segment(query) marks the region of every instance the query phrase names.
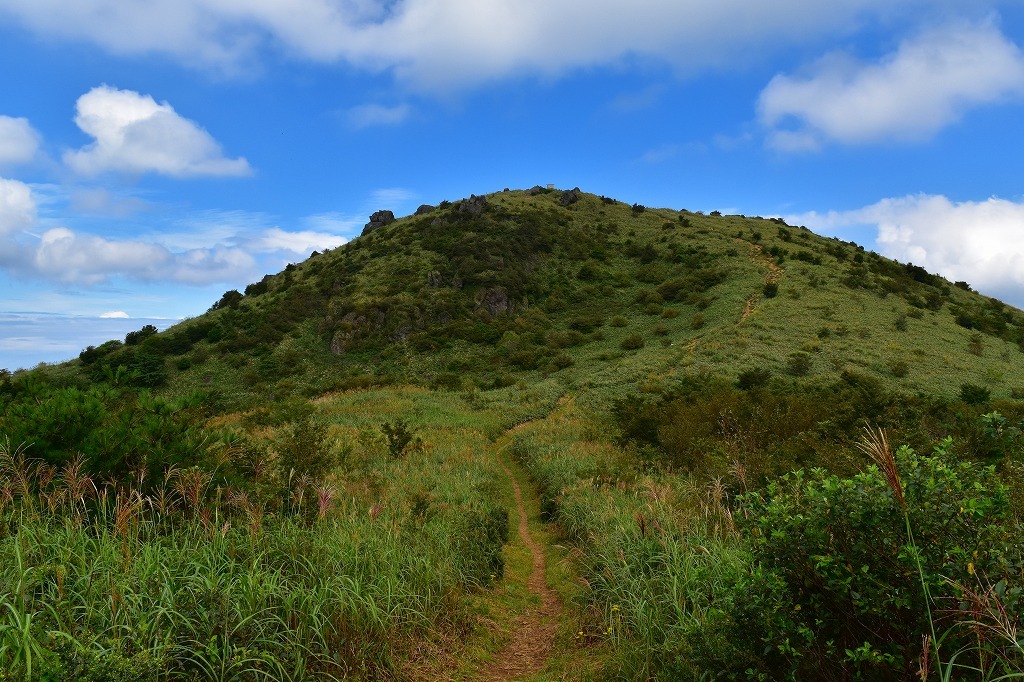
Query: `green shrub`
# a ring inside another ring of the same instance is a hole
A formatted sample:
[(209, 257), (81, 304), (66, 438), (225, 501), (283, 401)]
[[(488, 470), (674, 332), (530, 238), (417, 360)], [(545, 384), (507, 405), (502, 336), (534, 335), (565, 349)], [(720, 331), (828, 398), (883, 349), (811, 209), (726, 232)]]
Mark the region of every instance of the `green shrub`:
[(772, 298), (777, 296), (778, 290), (778, 282), (769, 282), (764, 285), (763, 289), (763, 293), (764, 297), (768, 298)]
[(790, 355), (787, 361), (787, 372), (794, 376), (804, 376), (808, 374), (810, 370), (812, 362), (812, 358), (811, 354), (805, 351), (796, 351)]
[(388, 454), (393, 458), (398, 458), (402, 456), (410, 445), (415, 445), (418, 439), (410, 428), (408, 421), (402, 419), (398, 419), (393, 422), (386, 422), (381, 425), (381, 431), (385, 438), (387, 445)]
[[(1013, 568), (1022, 558), (1016, 540), (1017, 528), (1008, 515), (1007, 495), (993, 468), (956, 460), (950, 451), (951, 440), (945, 440), (929, 455), (919, 455), (905, 446), (894, 455), (898, 486), (915, 539), (909, 541), (897, 489), (875, 465), (848, 479), (819, 470), (795, 472), (744, 498), (744, 513), (737, 516), (748, 526), (758, 567), (736, 587), (732, 616), (738, 644), (766, 653), (758, 665), (762, 674), (774, 679), (794, 676), (799, 679), (896, 679), (918, 662), (923, 635), (932, 633), (916, 558), (920, 557), (924, 581), (936, 607), (957, 603), (963, 594), (956, 585), (975, 586), (979, 574), (992, 584), (1005, 579), (1008, 613), (1019, 613), (1019, 577)], [(946, 621), (947, 635), (941, 646), (947, 658), (961, 646), (974, 643), (972, 628), (953, 628)]]
[(643, 348), (645, 344), (643, 338), (638, 334), (633, 334), (628, 336), (620, 342), (620, 347), (624, 350), (637, 350)]
[(737, 378), (736, 387), (741, 390), (749, 390), (759, 388), (765, 386), (771, 378), (771, 372), (764, 368), (755, 368), (742, 371)]
[(887, 361), (887, 367), (893, 376), (899, 378), (905, 377), (909, 372), (910, 366), (906, 361), (899, 359)]
[(991, 394), (989, 389), (969, 382), (964, 382), (959, 389), (959, 398), (965, 403), (969, 405), (978, 405), (986, 403), (990, 400)]

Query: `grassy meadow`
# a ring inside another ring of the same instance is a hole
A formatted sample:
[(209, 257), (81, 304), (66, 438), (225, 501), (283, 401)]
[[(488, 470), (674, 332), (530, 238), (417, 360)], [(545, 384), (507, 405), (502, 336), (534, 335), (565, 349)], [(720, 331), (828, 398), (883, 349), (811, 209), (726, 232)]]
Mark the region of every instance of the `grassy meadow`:
[(0, 376), (0, 680), (492, 680), (539, 604), (529, 584), (534, 557), (517, 534), (516, 480), (561, 606), (547, 656), (529, 680), (1013, 679), (1024, 674), (1021, 454), (1024, 447), (1024, 314), (954, 282), (779, 221), (642, 207), (579, 192), (497, 192), (477, 201), (444, 202), (224, 296), (207, 313), (159, 333), (150, 328), (84, 351), (75, 362)]

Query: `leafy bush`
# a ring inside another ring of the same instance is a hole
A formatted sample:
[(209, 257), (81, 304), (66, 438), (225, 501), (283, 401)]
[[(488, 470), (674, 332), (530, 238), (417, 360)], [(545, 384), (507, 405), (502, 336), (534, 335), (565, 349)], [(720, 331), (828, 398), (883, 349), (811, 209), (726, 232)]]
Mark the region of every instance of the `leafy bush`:
[(959, 389), (959, 398), (965, 403), (969, 405), (978, 405), (986, 403), (990, 400), (991, 394), (989, 389), (969, 382), (964, 382)]
[(804, 376), (809, 373), (812, 359), (810, 353), (803, 351), (798, 351), (791, 354), (787, 361), (787, 372), (794, 376)]
[[(752, 650), (767, 652), (759, 665), (770, 678), (847, 679), (851, 673), (860, 678), (895, 679), (912, 668), (921, 654), (922, 635), (932, 633), (922, 581), (937, 606), (956, 604), (964, 595), (956, 585), (977, 585), (976, 573), (992, 584), (1005, 579), (1008, 586), (1019, 582), (1016, 572), (1022, 557), (1015, 540), (1019, 530), (1009, 517), (1006, 492), (992, 468), (957, 460), (951, 453), (951, 439), (946, 439), (929, 455), (919, 455), (906, 446), (894, 453), (895, 482), (874, 465), (848, 479), (819, 470), (798, 471), (745, 498), (742, 516), (750, 533), (757, 568), (737, 587), (731, 614), (738, 638)], [(948, 655), (973, 641), (972, 630), (950, 629), (941, 645)], [(1011, 615), (1019, 613), (1019, 591), (1007, 590), (1005, 603)], [(908, 539), (902, 501), (914, 541)]]
[(742, 371), (737, 378), (736, 387), (741, 390), (749, 390), (765, 386), (771, 378), (771, 372), (764, 368), (754, 368)]
[(624, 350), (637, 350), (643, 348), (645, 344), (643, 338), (638, 334), (633, 334), (628, 336), (620, 342), (620, 347)]
[(385, 422), (381, 427), (381, 431), (386, 440), (389, 455), (393, 458), (399, 458), (405, 453), (406, 449), (414, 440), (414, 434), (410, 428), (409, 423), (403, 419), (399, 419), (393, 422)]
[(288, 425), (278, 439), (278, 449), (281, 455), (281, 461), (285, 471), (293, 471), (298, 476), (306, 476), (313, 479), (323, 479), (338, 463), (332, 452), (332, 445), (328, 435), (328, 422), (315, 414), (309, 414), (302, 420)]

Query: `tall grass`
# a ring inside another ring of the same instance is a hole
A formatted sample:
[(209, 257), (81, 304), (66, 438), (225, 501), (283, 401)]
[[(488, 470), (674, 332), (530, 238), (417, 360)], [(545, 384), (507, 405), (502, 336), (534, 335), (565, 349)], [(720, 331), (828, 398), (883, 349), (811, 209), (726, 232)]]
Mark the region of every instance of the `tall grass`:
[(422, 442), (397, 460), (385, 455), (372, 437), (352, 447), (355, 468), (337, 470), (324, 479), (289, 479), (279, 502), (256, 484), (247, 489), (228, 485), (212, 473), (198, 469), (170, 470), (161, 481), (94, 485), (77, 459), (58, 471), (31, 459), (29, 447), (0, 446), (0, 680), (74, 679), (79, 680), (294, 680), (401, 677), (411, 655), (427, 641), (441, 642), (473, 629), (466, 594), (501, 577), (502, 546), (508, 535), (508, 515), (499, 484), (501, 474), (485, 453), (486, 435), (450, 414), (412, 423)]

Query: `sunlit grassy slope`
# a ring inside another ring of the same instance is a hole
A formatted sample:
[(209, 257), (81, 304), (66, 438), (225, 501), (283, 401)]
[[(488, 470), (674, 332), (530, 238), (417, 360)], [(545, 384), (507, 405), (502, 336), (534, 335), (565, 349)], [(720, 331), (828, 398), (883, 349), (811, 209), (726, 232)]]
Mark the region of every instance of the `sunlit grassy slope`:
[(777, 220), (698, 214), (683, 210), (645, 208), (579, 192), (577, 202), (562, 206), (563, 192), (508, 191), (442, 205), (423, 215), (409, 216), (247, 287), (245, 295), (230, 291), (210, 312), (132, 346), (109, 343), (82, 356), (85, 369), (99, 376), (104, 365), (156, 363), (173, 392), (212, 388), (231, 406), (250, 405), (292, 393), (310, 396), (334, 389), (394, 381), (446, 388), (483, 390), (523, 382), (552, 381), (567, 389), (617, 393), (621, 386), (671, 381), (676, 373), (706, 371), (728, 377), (760, 368), (775, 374), (825, 378), (849, 371), (874, 377), (891, 389), (952, 396), (964, 382), (988, 387), (996, 398), (1024, 389), (1024, 372), (1017, 360), (1024, 331), (1022, 312), (914, 267), (890, 261), (850, 243), (824, 238)]

